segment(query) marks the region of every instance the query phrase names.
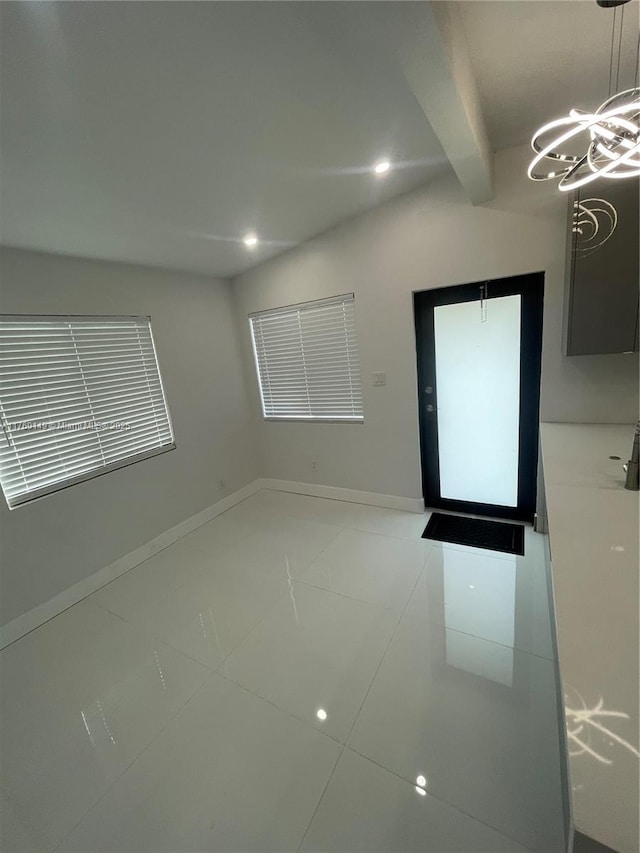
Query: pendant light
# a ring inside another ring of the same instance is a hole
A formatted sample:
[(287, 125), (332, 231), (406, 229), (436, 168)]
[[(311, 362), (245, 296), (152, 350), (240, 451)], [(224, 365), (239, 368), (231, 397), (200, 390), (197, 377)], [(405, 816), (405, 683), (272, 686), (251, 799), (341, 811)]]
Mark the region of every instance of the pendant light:
[[(598, 178), (623, 179), (640, 176), (640, 90), (638, 76), (638, 57), (636, 63), (634, 87), (612, 95), (614, 80), (614, 58), (616, 51), (616, 22), (618, 9), (614, 7), (609, 82), (609, 97), (592, 113), (572, 108), (567, 116), (552, 121), (540, 128), (533, 137), (531, 144), (536, 155), (529, 165), (528, 176), (537, 181), (559, 178), (558, 190), (565, 191), (576, 189)], [(616, 90), (619, 83), (621, 46), (624, 15), (624, 7), (621, 11), (617, 45)], [(563, 145), (583, 135), (583, 154), (564, 153)], [(629, 0), (598, 0), (598, 5), (608, 7), (622, 5)], [(547, 172), (539, 170), (540, 166), (555, 167)], [(640, 38), (638, 48), (640, 56)]]

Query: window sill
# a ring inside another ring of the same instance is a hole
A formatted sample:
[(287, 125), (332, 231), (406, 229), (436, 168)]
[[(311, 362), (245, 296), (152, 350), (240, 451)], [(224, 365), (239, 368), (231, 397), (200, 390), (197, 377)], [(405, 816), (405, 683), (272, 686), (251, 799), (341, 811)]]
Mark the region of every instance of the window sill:
[(306, 417), (262, 417), (265, 422), (313, 423), (316, 424), (364, 424), (364, 418), (332, 418)]

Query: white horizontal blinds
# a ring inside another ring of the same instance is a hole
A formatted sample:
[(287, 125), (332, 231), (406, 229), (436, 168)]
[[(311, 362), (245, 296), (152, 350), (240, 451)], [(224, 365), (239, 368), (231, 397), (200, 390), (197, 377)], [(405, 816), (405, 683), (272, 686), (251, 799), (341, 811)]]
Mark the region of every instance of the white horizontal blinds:
[(256, 362), (262, 397), (264, 415), (268, 418), (298, 418), (340, 420), (363, 420), (363, 411), (353, 295), (348, 295), (259, 313), (250, 317)]
[(0, 320), (0, 479), (8, 506), (15, 506), (79, 480), (101, 473), (128, 460), (173, 445), (173, 436), (154, 347), (149, 318), (26, 317), (5, 315)]

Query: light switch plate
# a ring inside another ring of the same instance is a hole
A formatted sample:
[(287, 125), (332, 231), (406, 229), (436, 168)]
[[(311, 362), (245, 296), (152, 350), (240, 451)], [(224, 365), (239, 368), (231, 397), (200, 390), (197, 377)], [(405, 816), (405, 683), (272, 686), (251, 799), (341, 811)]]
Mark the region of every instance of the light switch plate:
[(372, 375), (373, 380), (372, 384), (375, 386), (382, 386), (386, 385), (386, 372), (374, 372)]

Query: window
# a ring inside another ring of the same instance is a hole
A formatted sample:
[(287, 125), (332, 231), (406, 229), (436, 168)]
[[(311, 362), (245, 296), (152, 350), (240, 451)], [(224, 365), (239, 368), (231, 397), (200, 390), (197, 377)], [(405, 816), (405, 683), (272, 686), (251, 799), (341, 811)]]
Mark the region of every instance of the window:
[(356, 333), (353, 294), (275, 309), (249, 315), (264, 417), (268, 419), (319, 420), (361, 422), (364, 418)]
[(173, 434), (156, 356), (149, 317), (93, 317), (1, 315), (0, 326), (0, 482), (10, 509), (65, 487), (174, 448)]

